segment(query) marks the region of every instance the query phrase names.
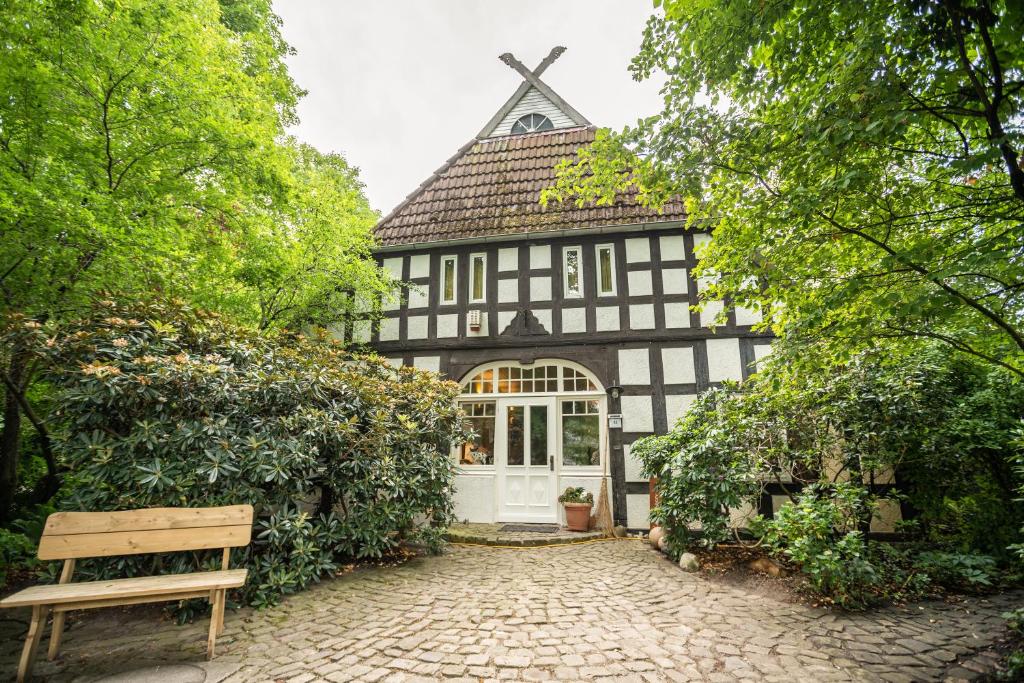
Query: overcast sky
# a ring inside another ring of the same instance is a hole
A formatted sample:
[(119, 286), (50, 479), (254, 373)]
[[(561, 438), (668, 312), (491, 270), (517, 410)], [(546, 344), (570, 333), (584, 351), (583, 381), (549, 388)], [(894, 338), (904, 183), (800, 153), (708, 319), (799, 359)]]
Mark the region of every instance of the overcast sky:
[(293, 78), (309, 93), (298, 106), (301, 122), (291, 133), (323, 151), (340, 152), (360, 170), (371, 204), (385, 215), (477, 133), (518, 87), (521, 77), (497, 59), (500, 53), (511, 52), (533, 70), (556, 44), (569, 48), (545, 73), (542, 79), (593, 124), (617, 128), (660, 110), (659, 83), (635, 83), (626, 69), (638, 50), (646, 17), (654, 10), (647, 0), (275, 0), (274, 7), (283, 20), (283, 35), (298, 53), (288, 61)]

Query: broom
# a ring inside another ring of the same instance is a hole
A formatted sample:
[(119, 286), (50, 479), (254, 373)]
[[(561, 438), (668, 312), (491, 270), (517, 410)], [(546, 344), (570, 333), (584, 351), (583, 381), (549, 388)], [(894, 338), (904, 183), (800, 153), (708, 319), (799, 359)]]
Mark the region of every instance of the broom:
[(604, 535), (609, 537), (614, 535), (614, 524), (610, 507), (608, 491), (608, 474), (607, 472), (610, 453), (608, 446), (607, 428), (604, 434), (604, 442), (603, 444), (605, 453), (604, 464), (604, 470), (602, 474), (601, 485), (596, 510), (591, 519), (591, 527), (600, 530)]

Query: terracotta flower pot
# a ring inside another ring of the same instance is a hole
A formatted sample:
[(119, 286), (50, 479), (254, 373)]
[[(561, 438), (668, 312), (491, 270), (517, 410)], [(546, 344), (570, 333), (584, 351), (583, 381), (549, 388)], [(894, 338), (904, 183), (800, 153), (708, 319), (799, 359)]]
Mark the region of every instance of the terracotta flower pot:
[(566, 518), (566, 524), (568, 529), (574, 531), (588, 531), (589, 527), (592, 505), (584, 503), (564, 503)]

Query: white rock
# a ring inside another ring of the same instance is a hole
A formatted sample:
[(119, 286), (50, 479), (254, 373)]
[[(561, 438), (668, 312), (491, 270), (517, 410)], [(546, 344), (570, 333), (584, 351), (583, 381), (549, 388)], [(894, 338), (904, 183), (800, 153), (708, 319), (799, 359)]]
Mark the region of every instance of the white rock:
[(691, 553), (684, 553), (680, 556), (679, 563), (680, 568), (688, 572), (696, 572), (699, 568), (699, 564), (696, 556)]
[(649, 534), (649, 541), (651, 545), (655, 547), (659, 547), (659, 541), (664, 537), (664, 531), (662, 527), (657, 527), (657, 526), (650, 529)]
[(657, 548), (662, 552), (668, 554), (668, 548), (667, 539), (663, 536), (659, 538), (657, 544)]

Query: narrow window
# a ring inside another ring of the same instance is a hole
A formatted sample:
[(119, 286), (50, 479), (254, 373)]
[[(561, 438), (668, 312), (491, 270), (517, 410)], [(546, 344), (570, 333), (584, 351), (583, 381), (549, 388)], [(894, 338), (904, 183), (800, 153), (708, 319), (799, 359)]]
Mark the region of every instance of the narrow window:
[(567, 466), (600, 466), (600, 430), (601, 426), (599, 405), (597, 400), (562, 401), (562, 463)]
[(485, 299), (486, 254), (473, 254), (470, 261), (471, 267), (471, 278), (470, 301), (476, 303), (483, 302)]
[(597, 255), (598, 295), (615, 295), (616, 292), (614, 274), (614, 247), (610, 244), (603, 244), (596, 247)]
[(475, 435), (472, 439), (463, 444), (460, 450), (459, 464), (464, 466), (469, 465), (494, 465), (495, 404), (491, 402), (473, 402), (461, 404), (468, 423)]
[(447, 256), (442, 258), (442, 304), (452, 304), (456, 302), (456, 294), (457, 290), (456, 281), (456, 256)]
[(581, 251), (580, 247), (566, 247), (563, 252), (564, 256), (564, 297), (581, 297), (583, 294), (582, 285), (581, 270), (582, 266), (580, 257)]

